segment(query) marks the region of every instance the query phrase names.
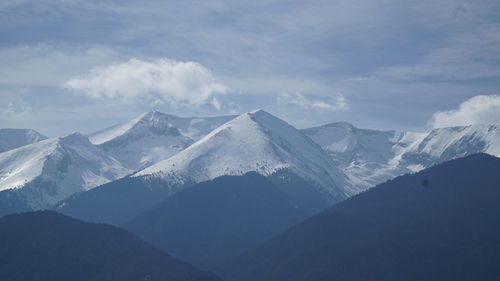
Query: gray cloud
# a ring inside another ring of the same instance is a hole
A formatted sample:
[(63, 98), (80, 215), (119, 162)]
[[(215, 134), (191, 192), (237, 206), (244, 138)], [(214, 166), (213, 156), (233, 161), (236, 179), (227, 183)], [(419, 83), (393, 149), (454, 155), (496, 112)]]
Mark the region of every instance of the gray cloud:
[(47, 44), (39, 44), (37, 45), (21, 45), (12, 47), (0, 48), (0, 85), (20, 86), (24, 87), (35, 86), (49, 86), (58, 87), (60, 84), (73, 75), (86, 71), (90, 68), (94, 67), (114, 61), (118, 56), (115, 51), (108, 48), (100, 47), (94, 47), (82, 49), (76, 48), (71, 50), (65, 49), (62, 50)]
[[(87, 130), (153, 108), (183, 115), (207, 115), (239, 112), (262, 107), (300, 126), (306, 126), (341, 120), (351, 121), (360, 126), (386, 128), (423, 128), (433, 113), (444, 108), (453, 108), (465, 100), (482, 93), (499, 94), (500, 80), (499, 41), (500, 25), (497, 20), (500, 3), (494, 0), (438, 0), (408, 1), (386, 0), (379, 1), (321, 0), (315, 2), (278, 0), (250, 1), (170, 1), (148, 0), (138, 2), (121, 0), (104, 1), (90, 0), (15, 0), (0, 2), (0, 90), (7, 92), (23, 91), (22, 100), (43, 122), (31, 118), (33, 124), (57, 133), (57, 129), (47, 127), (62, 114), (70, 115), (65, 124), (58, 123), (61, 132), (76, 130), (75, 125)], [(177, 95), (167, 95), (142, 80), (146, 101), (134, 104), (124, 102), (131, 94), (116, 86), (112, 95), (91, 83), (91, 70), (119, 64), (134, 58), (144, 62), (165, 56), (180, 62), (194, 61), (211, 71), (211, 75), (218, 78), (215, 82), (231, 89), (227, 95), (213, 94), (182, 99)], [(336, 93), (341, 93), (348, 102), (349, 110), (311, 110), (314, 99), (332, 105), (338, 104)], [(88, 83), (61, 90), (61, 84), (75, 77)], [(282, 93), (300, 93), (299, 97), (293, 94), (287, 100), (304, 102), (276, 102)], [(18, 123), (4, 118), (0, 124), (29, 126), (30, 122)], [(90, 95), (91, 89), (100, 89), (100, 95)], [(72, 95), (73, 89), (88, 93)], [(192, 108), (188, 105), (202, 103)], [(94, 119), (84, 116), (100, 116)]]
[(374, 77), (389, 78), (405, 80), (468, 80), (484, 78), (500, 78), (500, 67), (498, 63), (500, 59), (500, 25), (496, 26), (481, 26), (476, 29), (469, 32), (461, 33), (449, 39), (445, 46), (437, 48), (432, 50), (414, 65), (397, 66), (380, 69), (374, 73)]

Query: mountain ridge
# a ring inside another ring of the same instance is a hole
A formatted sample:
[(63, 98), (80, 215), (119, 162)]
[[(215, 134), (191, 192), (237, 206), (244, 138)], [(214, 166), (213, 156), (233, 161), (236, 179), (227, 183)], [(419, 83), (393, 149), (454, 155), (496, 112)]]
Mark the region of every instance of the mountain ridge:
[(279, 234), (259, 247), (222, 266), (218, 272), (229, 281), (260, 280), (264, 281), (349, 280), (369, 281), (380, 280), (428, 280), (432, 281), (447, 280), (496, 280), (500, 272), (497, 265), (500, 260), (500, 247), (498, 240), (500, 225), (497, 218), (500, 211), (498, 182), (500, 182), (500, 158), (482, 153), (448, 161), (413, 174), (401, 176), (341, 202)]
[(346, 122), (339, 122), (301, 130), (319, 144), (342, 169), (361, 191), (395, 177), (407, 173), (412, 173), (439, 163), (456, 158), (478, 153), (486, 153), (496, 156), (500, 156), (500, 126), (496, 124), (487, 125), (481, 124), (433, 129), (426, 132), (404, 132), (392, 130), (384, 131), (369, 129), (360, 129)]
[(161, 177), (167, 180), (172, 177), (180, 176), (189, 178), (196, 182), (210, 180), (223, 175), (241, 175), (250, 171), (255, 171), (266, 176), (271, 175), (283, 169), (288, 169), (305, 179), (317, 185), (321, 192), (328, 196), (337, 197), (337, 200), (346, 197), (349, 190), (343, 185), (345, 178), (342, 172), (338, 170), (330, 158), (326, 156), (320, 146), (296, 129), (282, 120), (262, 110), (256, 110), (241, 115), (219, 127), (181, 152), (133, 175), (131, 177), (144, 176)]
[(232, 116), (208, 117), (204, 118), (186, 117), (180, 117), (153, 110), (146, 112), (131, 120), (99, 131), (89, 135), (90, 140), (117, 159), (118, 159), (128, 168), (135, 171), (141, 170), (173, 155), (183, 150), (203, 135), (234, 117)]
[(46, 208), (55, 203), (76, 192), (87, 190), (102, 184), (127, 175), (131, 171), (126, 169), (116, 160), (93, 146), (87, 138), (77, 132), (66, 136), (48, 139), (14, 149), (0, 154), (0, 191), (11, 190), (16, 192), (34, 209), (41, 209)]

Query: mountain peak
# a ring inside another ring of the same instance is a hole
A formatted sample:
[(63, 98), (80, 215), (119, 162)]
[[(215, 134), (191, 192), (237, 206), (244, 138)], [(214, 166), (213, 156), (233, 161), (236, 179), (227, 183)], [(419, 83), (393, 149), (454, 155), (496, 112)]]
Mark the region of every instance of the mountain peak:
[(262, 109), (257, 109), (247, 112), (248, 115), (262, 115), (266, 114), (271, 115), (271, 114)]
[(68, 135), (61, 137), (58, 138), (59, 142), (63, 144), (69, 144), (82, 143), (90, 145), (92, 145), (87, 137), (78, 132), (73, 132)]
[(179, 117), (154, 110), (144, 113), (129, 121), (105, 129), (92, 134), (89, 137), (94, 144), (99, 145), (107, 142), (119, 140), (120, 141), (124, 138), (128, 138), (128, 136), (133, 135), (134, 137), (147, 135), (148, 131), (158, 135), (163, 135), (167, 134), (172, 135), (178, 135), (180, 134), (178, 130), (171, 122), (171, 120), (177, 120)]
[(91, 141), (120, 161), (128, 168), (137, 171), (168, 158), (183, 149), (221, 125), (234, 118), (234, 116), (204, 117), (180, 117), (168, 114), (155, 110), (151, 110), (140, 115), (124, 123), (102, 130), (90, 135)]
[[(252, 111), (240, 115), (227, 123), (225, 124), (235, 126), (233, 125), (242, 124), (248, 121), (257, 124), (259, 129), (264, 129), (265, 133), (270, 133), (277, 130), (283, 133), (287, 133), (282, 130), (296, 130), (295, 128), (283, 120), (263, 110), (260, 109)], [(220, 128), (223, 129), (223, 127)]]
[(0, 190), (14, 189), (29, 206), (35, 209), (44, 208), (74, 193), (83, 191), (127, 175), (132, 171), (125, 168), (115, 159), (106, 154), (98, 148), (91, 144), (85, 136), (75, 132), (64, 137), (56, 137), (23, 146), (0, 154)]
[(281, 122), (285, 122), (284, 121), (270, 113), (266, 111), (261, 109), (256, 109), (258, 110), (251, 111), (246, 113), (256, 121), (260, 121), (261, 122), (267, 120), (273, 119), (276, 120), (280, 120)]
[(171, 115), (154, 110), (147, 112), (142, 114), (128, 123), (129, 127), (128, 132), (139, 127), (141, 128), (145, 127), (154, 128), (159, 128), (174, 127), (170, 121), (173, 119), (178, 119), (179, 117)]
[(357, 128), (352, 124), (344, 121), (337, 121), (339, 122), (334, 122), (324, 125), (324, 127), (339, 127), (353, 129)]
[(317, 144), (299, 131), (284, 121), (262, 110), (258, 110), (242, 114), (216, 129), (184, 150), (173, 156), (135, 174), (135, 176), (157, 176), (167, 179), (187, 179), (197, 182), (208, 180), (224, 175), (241, 175), (253, 170), (267, 177), (283, 170), (289, 170), (303, 178), (307, 181), (316, 185), (326, 193), (334, 197), (343, 191), (345, 177), (342, 172), (338, 170), (332, 161)]
[(173, 115), (169, 114), (156, 110), (151, 110), (149, 111), (144, 113), (140, 115), (137, 119), (140, 120), (157, 120), (162, 119), (166, 120), (173, 119), (177, 119), (180, 117)]

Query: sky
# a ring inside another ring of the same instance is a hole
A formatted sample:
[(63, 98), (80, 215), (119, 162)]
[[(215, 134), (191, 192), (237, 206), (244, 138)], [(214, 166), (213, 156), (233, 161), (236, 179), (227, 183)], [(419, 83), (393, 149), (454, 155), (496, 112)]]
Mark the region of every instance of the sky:
[(296, 1), (274, 0), (244, 1), (213, 1), (37, 0), (0, 0), (0, 127), (32, 128), (48, 136), (56, 136), (78, 131), (85, 134), (125, 121), (152, 109), (181, 116), (211, 116), (242, 113), (261, 108), (300, 128), (340, 121), (346, 121), (363, 128), (407, 130), (419, 130), (476, 123), (500, 123), (500, 0), (424, 0), (418, 1), (384, 0)]

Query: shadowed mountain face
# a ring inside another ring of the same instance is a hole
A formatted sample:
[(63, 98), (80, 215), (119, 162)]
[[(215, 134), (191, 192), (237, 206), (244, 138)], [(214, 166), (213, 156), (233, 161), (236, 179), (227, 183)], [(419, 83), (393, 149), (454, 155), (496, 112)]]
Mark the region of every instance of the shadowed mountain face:
[[(107, 223), (120, 226), (130, 221), (135, 217), (145, 212), (174, 194), (191, 188), (197, 184), (187, 181), (179, 181), (183, 184), (167, 181), (160, 177), (142, 176), (144, 177), (128, 177), (112, 182), (91, 190), (73, 195), (56, 205), (53, 209), (64, 214), (87, 221)], [(294, 202), (296, 208), (303, 217), (317, 213), (331, 204), (329, 200), (313, 186), (287, 169), (283, 169), (267, 178), (272, 182), (260, 180), (254, 184), (251, 180), (247, 182), (245, 176), (240, 180), (235, 180), (227, 185), (245, 189), (241, 190), (236, 188), (224, 191), (245, 191), (249, 198), (259, 198), (252, 194), (252, 187), (255, 187), (255, 192), (259, 192), (260, 186), (263, 182), (267, 185), (272, 185), (274, 189), (278, 189), (285, 194), (279, 196), (285, 196)], [(212, 188), (198, 188), (199, 192), (206, 197)], [(214, 181), (225, 186), (226, 182)], [(231, 194), (220, 192), (226, 196)], [(220, 202), (228, 197), (220, 198)], [(252, 179), (256, 178), (255, 173), (251, 172), (255, 175)], [(204, 186), (205, 182), (200, 184)]]
[(14, 129), (0, 128), (0, 152), (8, 151), (26, 145), (40, 141), (48, 138), (35, 131), (30, 129)]
[(209, 181), (201, 183), (177, 193), (136, 218), (125, 226), (129, 230), (137, 234), (144, 239), (175, 256), (204, 268), (210, 268), (232, 257), (256, 246), (302, 219), (311, 215), (313, 211), (320, 211), (310, 206), (306, 207), (287, 193), (275, 185), (267, 178), (254, 172), (239, 176), (225, 176)]
[(32, 210), (30, 206), (27, 204), (26, 199), (19, 195), (19, 193), (14, 190), (6, 190), (0, 192), (0, 216), (8, 214), (16, 213), (21, 212), (27, 212)]
[(500, 223), (498, 219), (500, 212), (500, 159), (484, 154), (479, 154), (451, 161), (426, 169), (416, 174), (404, 175), (336, 205), (301, 223), (233, 262), (228, 263), (219, 273), (228, 280), (240, 281), (247, 280), (278, 281), (313, 280), (317, 281), (338, 280), (374, 280), (436, 280), (497, 280), (500, 275)]
[(113, 224), (118, 226), (128, 221), (170, 196), (178, 186), (172, 186), (160, 179), (152, 179), (146, 180), (140, 177), (132, 178), (126, 177), (101, 186), (92, 190), (74, 195), (57, 204), (53, 209), (66, 215), (87, 221)]
[(49, 211), (11, 215), (0, 218), (0, 280), (5, 281), (17, 280), (32, 281), (99, 281), (119, 280), (124, 281), (148, 280), (197, 281), (215, 281), (219, 279), (212, 274), (203, 272), (188, 264), (177, 260), (164, 253), (125, 231), (108, 225), (86, 223)]

